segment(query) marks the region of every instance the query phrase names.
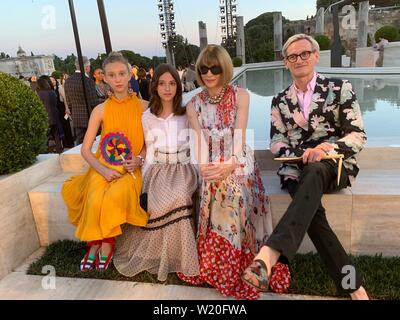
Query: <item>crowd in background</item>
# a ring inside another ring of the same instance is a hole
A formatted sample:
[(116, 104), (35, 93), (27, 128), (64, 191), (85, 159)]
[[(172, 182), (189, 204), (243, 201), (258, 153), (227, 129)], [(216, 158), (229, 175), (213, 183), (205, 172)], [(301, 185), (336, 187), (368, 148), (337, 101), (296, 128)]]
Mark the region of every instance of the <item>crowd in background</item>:
[[(86, 77), (86, 96), (89, 106), (86, 107), (85, 96), (82, 91), (82, 80), (80, 74), (80, 69), (78, 59), (75, 64), (76, 70), (73, 75), (62, 73), (59, 77), (44, 75), (38, 77), (34, 75), (27, 79), (21, 76), (19, 79), (37, 93), (44, 106), (49, 118), (48, 138), (47, 147), (50, 152), (53, 151), (60, 153), (82, 143), (87, 128), (90, 111), (97, 105), (105, 101), (111, 93), (109, 85), (104, 80), (104, 72), (101, 68), (97, 68), (92, 71), (90, 68), (90, 61), (85, 57), (83, 57)], [(150, 89), (154, 71), (153, 66), (147, 69), (136, 65), (131, 65), (131, 72), (130, 89), (134, 91), (139, 98), (149, 101), (151, 97)], [(177, 67), (182, 86), (182, 91), (187, 92), (191, 91), (199, 87), (196, 81), (195, 64), (191, 63), (186, 67), (179, 66)]]

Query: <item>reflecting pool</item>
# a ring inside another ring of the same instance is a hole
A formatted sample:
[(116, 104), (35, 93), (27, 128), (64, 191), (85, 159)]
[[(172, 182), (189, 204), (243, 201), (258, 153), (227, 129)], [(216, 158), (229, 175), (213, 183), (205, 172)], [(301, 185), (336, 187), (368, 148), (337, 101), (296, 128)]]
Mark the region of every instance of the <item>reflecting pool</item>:
[[(386, 75), (324, 75), (328, 77), (335, 77), (349, 80), (352, 84), (361, 108), (363, 116), (365, 128), (368, 138), (367, 146), (371, 147), (400, 146), (400, 76)], [(257, 150), (269, 148), (270, 112), (272, 97), (279, 92), (289, 86), (292, 82), (289, 72), (284, 69), (273, 69), (247, 70), (234, 81), (246, 89), (250, 92), (250, 109), (248, 129), (254, 129), (254, 146)], [(250, 134), (247, 138), (249, 142), (253, 139)]]

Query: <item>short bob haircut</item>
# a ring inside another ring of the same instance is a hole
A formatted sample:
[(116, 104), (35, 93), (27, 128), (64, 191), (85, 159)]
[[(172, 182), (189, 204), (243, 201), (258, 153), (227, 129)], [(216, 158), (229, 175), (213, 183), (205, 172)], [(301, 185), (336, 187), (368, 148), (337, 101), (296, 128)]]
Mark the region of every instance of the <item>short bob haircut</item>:
[(157, 90), (159, 84), (159, 80), (162, 75), (169, 72), (174, 79), (177, 85), (176, 94), (173, 100), (173, 113), (178, 116), (186, 114), (186, 108), (182, 107), (182, 86), (179, 75), (176, 69), (171, 65), (165, 63), (160, 65), (154, 70), (154, 75), (151, 82), (151, 86), (150, 90), (151, 96), (149, 104), (150, 112), (158, 117), (161, 114), (163, 106)]
[(200, 70), (199, 70), (201, 66), (209, 66), (207, 67), (216, 66), (220, 66), (222, 69), (221, 79), (222, 85), (226, 85), (232, 80), (233, 74), (233, 66), (232, 61), (226, 49), (219, 45), (212, 44), (205, 47), (201, 52), (197, 60), (196, 65), (196, 81), (202, 86), (206, 86), (202, 80)]
[(315, 39), (308, 35), (304, 34), (297, 34), (292, 36), (287, 40), (282, 49), (282, 57), (285, 58), (287, 57), (287, 50), (288, 48), (291, 44), (300, 40), (306, 40), (310, 42), (312, 49), (313, 52), (315, 52), (319, 53), (320, 49), (318, 42)]

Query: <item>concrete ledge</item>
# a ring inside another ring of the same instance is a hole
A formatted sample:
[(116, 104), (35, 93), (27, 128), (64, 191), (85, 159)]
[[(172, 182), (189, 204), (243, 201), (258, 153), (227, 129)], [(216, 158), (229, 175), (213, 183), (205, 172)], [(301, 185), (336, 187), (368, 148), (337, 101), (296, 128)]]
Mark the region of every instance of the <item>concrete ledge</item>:
[[(352, 188), (348, 188), (339, 192), (323, 196), (322, 202), (327, 211), (327, 218), (347, 252), (354, 254), (381, 254), (391, 256), (400, 256), (400, 231), (400, 218), (398, 214), (400, 206), (400, 169), (398, 170), (366, 170), (362, 171)], [(67, 217), (67, 211), (60, 194), (61, 186), (72, 173), (64, 173), (50, 179), (30, 191), (29, 195), (41, 245), (45, 246), (58, 240), (67, 239), (74, 240), (74, 227), (69, 224)], [(286, 191), (280, 189), (280, 183), (275, 171), (263, 171), (263, 181), (270, 199), (272, 224), (275, 228), (292, 200)], [(299, 253), (315, 252), (315, 249), (307, 235), (300, 248)]]
[[(43, 284), (46, 285), (46, 278), (39, 276), (26, 275), (15, 271), (0, 281), (0, 300), (106, 300), (208, 300), (234, 300), (234, 298), (225, 297), (218, 293), (215, 289), (189, 286), (170, 285), (143, 283), (124, 281), (116, 281), (78, 278), (69, 278), (55, 277), (55, 289), (44, 289)], [(259, 300), (341, 300), (333, 297), (325, 297), (298, 295), (282, 295), (270, 293), (262, 293)]]
[(61, 188), (63, 183), (73, 174), (69, 173), (63, 173), (46, 181), (29, 192), (29, 198), (31, 203), (33, 215), (35, 220), (37, 231), (41, 246), (47, 246), (52, 243), (63, 239), (77, 240), (74, 235), (75, 227), (69, 223), (68, 219), (66, 206), (61, 196)]
[[(349, 189), (345, 189), (337, 193), (324, 195), (322, 199), (323, 206), (326, 208), (327, 214), (327, 218), (332, 228), (335, 232), (347, 253), (351, 253), (351, 231), (352, 209), (352, 195)], [(281, 189), (279, 178), (275, 171), (263, 171), (263, 182), (269, 196), (271, 205), (271, 213), (273, 229), (278, 224), (291, 202), (291, 198), (287, 191)], [(308, 235), (306, 235), (298, 251), (300, 253), (317, 252)]]
[(384, 49), (384, 52), (383, 67), (400, 67), (399, 57), (400, 51), (400, 41), (395, 41), (397, 42), (391, 42), (387, 44)]
[(360, 172), (360, 179), (358, 179), (352, 188), (353, 197), (352, 232), (351, 251), (355, 254), (362, 254), (373, 255), (377, 253), (381, 253), (385, 256), (400, 256), (400, 170), (382, 170), (380, 171), (370, 170)]
[[(225, 297), (218, 293), (215, 289), (198, 287), (142, 283), (76, 278), (65, 278), (59, 277), (55, 278), (55, 288), (46, 290), (43, 284), (48, 284), (47, 279), (41, 276), (26, 275), (26, 272), (31, 264), (42, 256), (45, 251), (45, 247), (42, 247), (25, 260), (15, 271), (0, 281), (0, 300), (58, 300), (62, 299), (67, 300), (74, 300), (78, 299), (87, 300), (101, 299), (116, 300), (126, 299), (127, 300), (177, 300), (181, 299), (188, 300), (232, 300), (234, 299)], [(287, 294), (282, 295), (267, 292), (261, 294), (260, 300), (343, 300), (338, 298)]]
[[(395, 170), (400, 169), (400, 147), (378, 147), (376, 148), (366, 148), (362, 150), (358, 156), (358, 160), (361, 171), (368, 170)], [(275, 170), (275, 171), (279, 168), (280, 164), (279, 162), (273, 160), (275, 156), (268, 150), (256, 150), (255, 155), (256, 159), (262, 170)]]
[(38, 162), (30, 167), (17, 173), (3, 177), (0, 181), (0, 201), (1, 205), (0, 212), (0, 231), (2, 238), (0, 245), (0, 279), (4, 277), (25, 260), (29, 255), (40, 247), (39, 239), (37, 234), (36, 225), (32, 213), (28, 195), (29, 191), (53, 175), (58, 175), (61, 171), (58, 155), (46, 155), (38, 157)]

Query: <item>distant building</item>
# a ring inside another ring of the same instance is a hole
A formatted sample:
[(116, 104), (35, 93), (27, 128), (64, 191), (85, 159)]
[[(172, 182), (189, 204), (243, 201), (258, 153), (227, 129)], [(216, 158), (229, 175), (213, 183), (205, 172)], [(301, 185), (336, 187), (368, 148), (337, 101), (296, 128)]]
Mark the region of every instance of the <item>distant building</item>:
[(20, 47), (17, 52), (17, 57), (15, 57), (0, 59), (0, 71), (11, 75), (15, 77), (30, 77), (33, 75), (37, 76), (46, 75), (51, 75), (55, 71), (54, 64), (54, 55), (33, 55), (27, 56), (25, 51)]

